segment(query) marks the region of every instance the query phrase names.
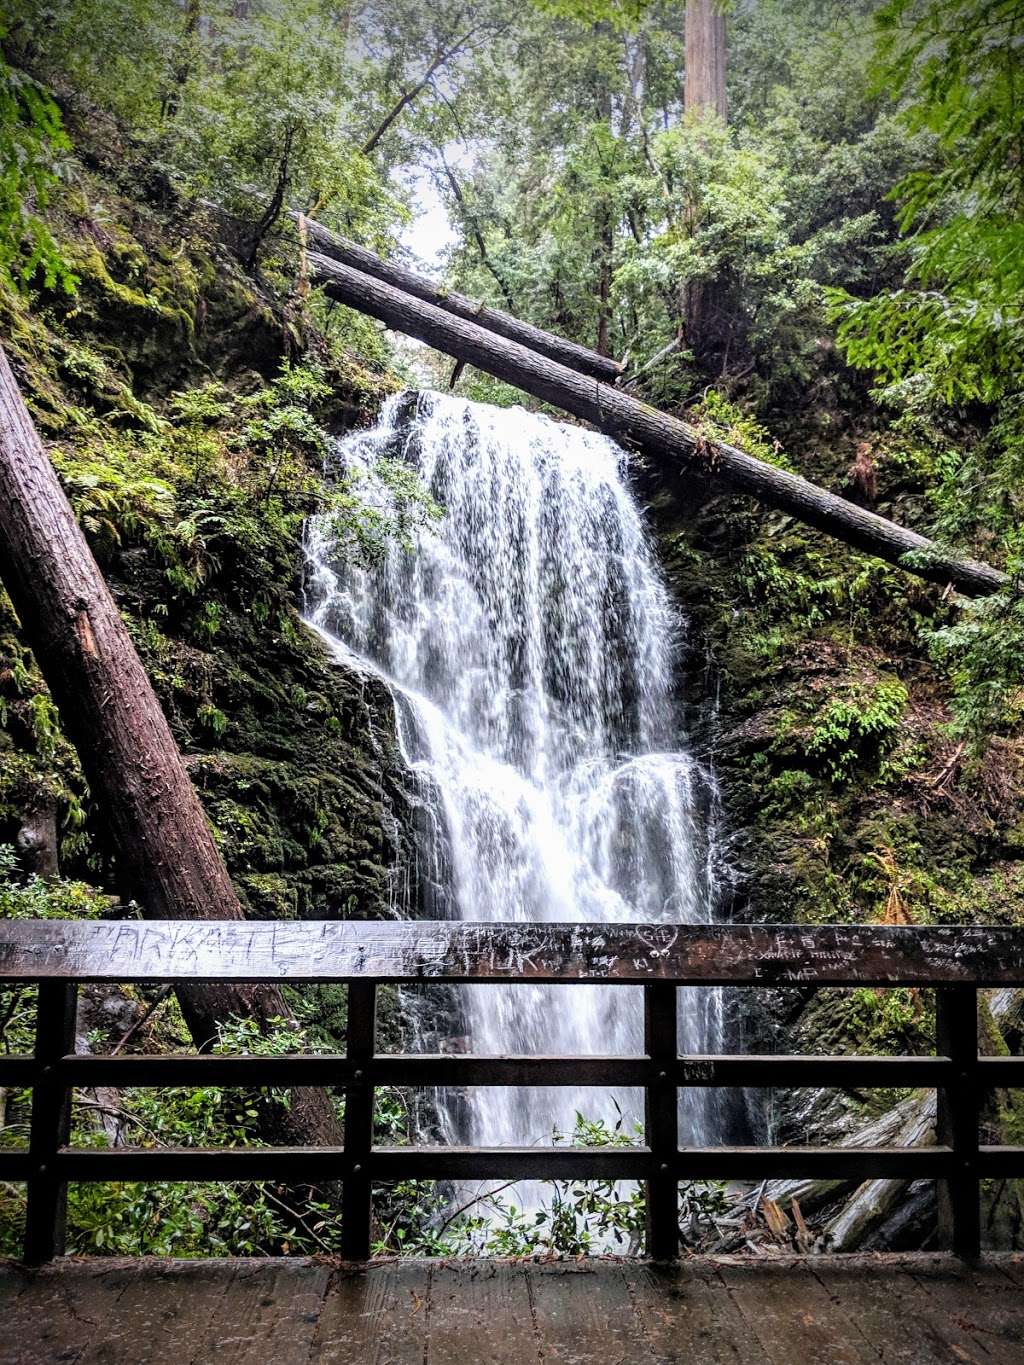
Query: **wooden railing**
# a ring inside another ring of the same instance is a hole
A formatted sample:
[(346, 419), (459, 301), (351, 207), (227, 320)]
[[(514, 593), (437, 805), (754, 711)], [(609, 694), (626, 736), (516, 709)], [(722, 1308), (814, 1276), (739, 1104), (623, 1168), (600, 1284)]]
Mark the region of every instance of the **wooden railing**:
[[(994, 1087), (1024, 1086), (1024, 1058), (978, 1057), (976, 990), (985, 986), (1024, 985), (1024, 931), (980, 928), (717, 926), (392, 922), (184, 923), (183, 922), (0, 922), (0, 981), (39, 983), (35, 1051), (31, 1057), (0, 1056), (0, 1085), (33, 1088), (29, 1148), (0, 1152), (0, 1179), (27, 1183), (25, 1259), (37, 1264), (63, 1252), (67, 1182), (125, 1180), (261, 1180), (343, 1182), (343, 1253), (356, 1260), (370, 1254), (372, 1185), (397, 1179), (606, 1178), (643, 1181), (647, 1189), (647, 1253), (669, 1259), (678, 1251), (677, 1184), (692, 1179), (757, 1180), (788, 1177), (933, 1179), (939, 1183), (940, 1226), (948, 1247), (969, 1258), (980, 1249), (979, 1181), (1024, 1177), (1024, 1147), (978, 1146), (981, 1096)], [(80, 983), (210, 981), (347, 982), (349, 1013), (347, 1055), (177, 1056), (74, 1055), (76, 993)], [(645, 994), (645, 1050), (643, 1056), (513, 1057), (379, 1055), (375, 1045), (376, 990), (380, 983), (496, 981), (641, 985)], [(678, 1056), (676, 991), (707, 985), (778, 986), (935, 986), (938, 1055), (909, 1057), (815, 1056)], [(347, 1098), (343, 1148), (78, 1150), (69, 1146), (72, 1089), (76, 1087), (185, 1086), (341, 1086)], [(373, 1141), (374, 1088), (382, 1086), (633, 1086), (645, 1090), (645, 1146), (627, 1148), (529, 1148), (377, 1147)], [(677, 1102), (680, 1087), (796, 1087), (933, 1087), (938, 1093), (938, 1145), (914, 1148), (678, 1147)]]

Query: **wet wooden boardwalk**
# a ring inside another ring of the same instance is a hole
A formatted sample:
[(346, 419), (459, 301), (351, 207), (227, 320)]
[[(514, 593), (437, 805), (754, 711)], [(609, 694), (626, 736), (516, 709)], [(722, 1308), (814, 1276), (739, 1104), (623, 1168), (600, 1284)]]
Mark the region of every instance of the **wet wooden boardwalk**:
[(1024, 1360), (1024, 1259), (993, 1257), (970, 1269), (942, 1257), (878, 1257), (773, 1260), (693, 1259), (675, 1267), (611, 1260), (549, 1263), (388, 1261), (359, 1266), (300, 1261), (63, 1261), (36, 1272), (0, 1265), (0, 1362), (5, 1365), (198, 1365), (213, 1361), (247, 1365), (506, 1365), (551, 1361), (572, 1365), (623, 1365), (627, 1362), (748, 1365), (854, 1365), (878, 1361), (902, 1365), (1021, 1365)]

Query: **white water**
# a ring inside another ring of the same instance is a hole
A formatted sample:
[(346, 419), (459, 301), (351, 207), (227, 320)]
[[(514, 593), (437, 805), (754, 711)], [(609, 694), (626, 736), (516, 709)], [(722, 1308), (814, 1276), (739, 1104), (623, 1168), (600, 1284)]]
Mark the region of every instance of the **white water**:
[[(372, 472), (382, 455), (411, 461), (445, 514), (371, 567), (349, 566), (332, 541), (327, 518), (314, 519), (307, 528), (308, 619), (344, 653), (384, 676), (396, 696), (401, 749), (439, 808), (434, 847), (423, 858), (444, 873), (450, 913), (469, 920), (703, 921), (712, 916), (713, 892), (707, 819), (710, 779), (681, 745), (673, 683), (678, 626), (625, 479), (625, 453), (602, 436), (517, 409), (502, 410), (444, 396), (423, 394), (410, 421), (408, 397), (389, 401), (377, 427), (339, 443), (340, 467), (362, 472), (362, 492), (388, 503)], [(630, 988), (509, 986), (466, 988), (459, 994), (473, 1053), (625, 1054), (643, 1052), (641, 991)], [(553, 1130), (570, 1135), (576, 1112), (615, 1123), (618, 1105), (630, 1126), (642, 1116), (639, 1092), (493, 1089), (474, 1092), (468, 1105), (442, 1105), (442, 1125), (448, 1139), (486, 1145), (550, 1141)], [(719, 1031), (719, 992), (680, 991), (680, 1039), (683, 1052), (712, 1051)], [(684, 1091), (680, 1141), (699, 1144), (714, 1136), (710, 1092)]]

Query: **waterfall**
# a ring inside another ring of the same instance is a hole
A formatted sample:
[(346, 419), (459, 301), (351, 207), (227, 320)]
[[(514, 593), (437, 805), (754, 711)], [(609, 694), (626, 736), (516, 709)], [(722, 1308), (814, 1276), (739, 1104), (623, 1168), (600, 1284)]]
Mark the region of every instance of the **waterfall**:
[[(373, 563), (349, 563), (334, 542), (329, 517), (313, 518), (307, 529), (307, 618), (343, 656), (385, 677), (396, 699), (400, 745), (437, 809), (423, 858), (444, 873), (449, 914), (469, 920), (695, 922), (711, 918), (715, 895), (708, 813), (712, 780), (682, 745), (675, 684), (680, 629), (627, 483), (625, 452), (599, 434), (516, 409), (499, 409), (435, 394), (391, 398), (374, 429), (347, 437), (336, 450), (340, 468), (359, 477), (359, 493), (386, 510), (389, 494), (373, 475), (382, 457), (410, 462), (444, 515), (414, 533), (411, 544), (390, 544)], [(460, 1005), (471, 1050), (480, 1054), (620, 1054), (643, 1052), (642, 991), (618, 987), (504, 985), (462, 987)], [(639, 1092), (495, 1088), (441, 1104), (447, 1138), (483, 1145), (551, 1141), (552, 1130), (571, 1135), (577, 1111), (590, 1119), (643, 1118)], [(712, 989), (680, 991), (680, 1038), (684, 1052), (713, 1051), (719, 1031), (720, 994)], [(713, 1135), (712, 1091), (688, 1091), (681, 1100), (681, 1142), (702, 1144)]]

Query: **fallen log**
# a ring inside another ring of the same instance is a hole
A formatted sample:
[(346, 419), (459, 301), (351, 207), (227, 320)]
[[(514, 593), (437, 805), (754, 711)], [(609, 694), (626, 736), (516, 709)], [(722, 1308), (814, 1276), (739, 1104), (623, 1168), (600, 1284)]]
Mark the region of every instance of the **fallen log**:
[[(818, 1250), (830, 1252), (847, 1252), (858, 1249), (885, 1220), (907, 1191), (909, 1181), (897, 1179), (874, 1179), (861, 1183), (819, 1233)], [(936, 1144), (937, 1094), (931, 1090), (909, 1096), (851, 1137), (850, 1146), (928, 1146)], [(1024, 1007), (1024, 993), (1016, 988), (1005, 988), (978, 996), (979, 1021), (987, 1021), (995, 1036), (983, 1026), (979, 1026), (979, 1050), (983, 1056), (999, 1052), (992, 1038), (1016, 1027)], [(796, 1199), (805, 1207), (826, 1203), (842, 1191), (839, 1182), (812, 1181), (770, 1181), (767, 1195), (783, 1204)]]
[(750, 495), (853, 546), (930, 581), (951, 586), (967, 596), (987, 596), (1008, 587), (1009, 577), (986, 563), (954, 556), (929, 539), (830, 492), (793, 473), (764, 462), (724, 442), (710, 439), (686, 423), (660, 412), (618, 388), (605, 384), (493, 331), (483, 316), (471, 321), (318, 252), (308, 254), (311, 275), (329, 297), (358, 310), (591, 423), (619, 441), (664, 462), (680, 462), (718, 484)]
[[(830, 1178), (804, 1178), (769, 1180), (757, 1193), (787, 1209), (796, 1200), (805, 1213), (832, 1204), (848, 1192), (856, 1192), (855, 1181)], [(923, 1104), (931, 1098), (931, 1117), (934, 1124), (935, 1102), (934, 1091), (924, 1095), (916, 1094), (903, 1100), (852, 1134), (841, 1145), (851, 1147), (890, 1147), (898, 1144), (898, 1136), (920, 1111)], [(750, 1206), (752, 1195), (746, 1194), (738, 1202), (740, 1207)]]
[[(334, 233), (314, 220), (302, 217), (302, 221), (308, 244), (320, 255), (340, 264), (350, 267), (453, 315), (477, 323), (496, 335), (518, 343), (580, 373), (612, 383), (620, 377), (623, 367), (617, 362), (585, 347), (523, 322), (507, 312), (489, 307), (467, 296), (450, 291), (402, 265), (386, 261), (372, 252)], [(302, 216), (293, 212), (290, 216), (297, 221)]]
[[(844, 1252), (858, 1248), (870, 1233), (876, 1229), (904, 1195), (909, 1182), (897, 1179), (876, 1179), (862, 1183), (839, 1213), (822, 1230), (819, 1241), (819, 1249), (834, 1252)], [(908, 1107), (905, 1120), (896, 1133), (894, 1145), (902, 1147), (932, 1146), (936, 1141), (936, 1094), (929, 1091)]]
[[(159, 702), (30, 417), (4, 353), (0, 347), (0, 576), (18, 615), (23, 637), (32, 649), (115, 845), (125, 888), (150, 919), (242, 921), (244, 915), (207, 820)], [(201, 1047), (215, 1038), (217, 1025), (236, 1015), (266, 1021), (288, 1017), (288, 1009), (277, 986), (225, 983), (178, 986), (183, 1013), (196, 1044)], [(325, 1091), (296, 1091), (289, 1108), (278, 1107), (276, 1139), (297, 1143), (338, 1142), (341, 1131)]]

